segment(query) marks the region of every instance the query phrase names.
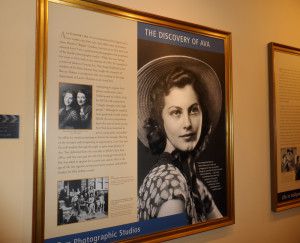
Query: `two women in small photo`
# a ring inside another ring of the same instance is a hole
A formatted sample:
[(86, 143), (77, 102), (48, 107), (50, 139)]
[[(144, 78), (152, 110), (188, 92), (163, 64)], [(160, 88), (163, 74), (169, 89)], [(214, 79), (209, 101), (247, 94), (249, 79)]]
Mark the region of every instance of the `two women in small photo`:
[(295, 164), (296, 148), (289, 147), (287, 148), (282, 148), (281, 151), (282, 156), (281, 167), (281, 172), (290, 172), (295, 171)]
[(88, 85), (86, 89), (80, 89), (75, 85), (65, 84), (61, 84), (61, 89), (62, 103), (61, 101), (62, 106), (59, 110), (59, 129), (91, 129), (92, 111), (90, 92), (92, 87)]
[(145, 220), (182, 213), (186, 214), (189, 223), (195, 223), (223, 217), (215, 203), (212, 194), (197, 175), (195, 163), (205, 149), (218, 123), (222, 108), (222, 91), (218, 77), (213, 69), (207, 64), (198, 59), (186, 56), (175, 55), (162, 57), (149, 62), (138, 71), (138, 139), (154, 154), (159, 155), (153, 166), (144, 179), (138, 191), (138, 216), (140, 220)]

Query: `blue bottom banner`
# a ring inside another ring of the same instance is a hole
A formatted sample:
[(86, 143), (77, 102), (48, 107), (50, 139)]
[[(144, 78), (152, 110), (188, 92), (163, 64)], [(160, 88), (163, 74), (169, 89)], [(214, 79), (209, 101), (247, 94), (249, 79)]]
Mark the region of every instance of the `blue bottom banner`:
[(278, 202), (284, 202), (289, 201), (291, 200), (300, 198), (300, 189), (295, 189), (297, 190), (294, 190), (283, 192), (277, 194), (277, 198)]
[(144, 221), (128, 224), (102, 229), (85, 232), (58, 237), (47, 239), (46, 238), (45, 243), (87, 243), (108, 242), (112, 242), (126, 239), (158, 232), (178, 227), (187, 225), (188, 221), (185, 213), (175, 215)]

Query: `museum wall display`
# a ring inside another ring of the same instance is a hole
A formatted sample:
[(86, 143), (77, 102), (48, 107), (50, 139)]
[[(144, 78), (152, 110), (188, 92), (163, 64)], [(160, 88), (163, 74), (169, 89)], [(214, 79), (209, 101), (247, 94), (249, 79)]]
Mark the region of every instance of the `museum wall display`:
[[(299, 48), (300, 36), (298, 30), (300, 11), (300, 3), (293, 0), (277, 1), (208, 1), (202, 0), (176, 1), (126, 1), (106, 0), (105, 2), (148, 14), (208, 28), (216, 31), (230, 33), (231, 45), (231, 78), (232, 126), (234, 146), (233, 154), (234, 166), (234, 209), (235, 223), (227, 226), (187, 236), (172, 240), (172, 242), (274, 242), (299, 242), (300, 234), (298, 227), (300, 216), (300, 209), (297, 207), (273, 213), (271, 202), (271, 157), (269, 103), (268, 43), (272, 42)], [(0, 4), (1, 19), (0, 24), (2, 32), (0, 40), (1, 55), (0, 60), (2, 69), (0, 73), (2, 88), (0, 111), (3, 131), (9, 128), (11, 132), (6, 138), (0, 138), (1, 162), (1, 214), (0, 242), (31, 242), (34, 221), (38, 215), (33, 214), (34, 181), (35, 161), (36, 122), (35, 111), (37, 96), (36, 76), (44, 76), (44, 69), (36, 74), (36, 51), (39, 47), (36, 41), (37, 32), (36, 27), (38, 13), (37, 2), (32, 0), (18, 2), (4, 1)], [(66, 88), (73, 88), (80, 99), (85, 96), (92, 102), (87, 104), (92, 107), (91, 120), (72, 129), (81, 136), (95, 128), (96, 109), (97, 103), (95, 92), (100, 89), (92, 82), (69, 82), (67, 78), (61, 81), (54, 77), (54, 92), (49, 94), (54, 98), (46, 102), (51, 120), (50, 126), (56, 126), (54, 132), (47, 133), (47, 139), (55, 139), (56, 132), (66, 135), (70, 132), (65, 126), (59, 119), (59, 110), (63, 108), (64, 101), (62, 97)], [(64, 198), (63, 187), (70, 188), (69, 194), (73, 195), (78, 187), (82, 188), (92, 185), (105, 197), (102, 201), (107, 202), (106, 196), (115, 193), (110, 188), (111, 179), (108, 173), (96, 175), (91, 172), (89, 176), (67, 177), (61, 176), (51, 179), (57, 183), (51, 195), (55, 195), (51, 201), (57, 210), (59, 191)], [(111, 213), (111, 208), (101, 207), (99, 203), (98, 214), (100, 208), (103, 217), (76, 223), (66, 224), (62, 221), (60, 227), (71, 229), (87, 223), (91, 225), (109, 221), (106, 212)], [(144, 60), (140, 59), (138, 66), (137, 71), (151, 60), (156, 60), (158, 51), (148, 53)], [(63, 39), (63, 33), (58, 35), (52, 32), (50, 44)], [(153, 40), (141, 40), (140, 43), (149, 43), (153, 46), (166, 45)], [(80, 29), (85, 23), (84, 19), (76, 19), (75, 29)], [(136, 145), (130, 148), (138, 149), (138, 131), (129, 135), (135, 138)], [(214, 59), (204, 59), (203, 61), (216, 69)], [(57, 63), (56, 54), (52, 44), (52, 52), (47, 54)], [(124, 38), (130, 35), (131, 28), (124, 27)], [(93, 16), (114, 18), (94, 12)], [(223, 81), (221, 71), (216, 71), (219, 80)], [(172, 54), (163, 49), (162, 55), (167, 56)], [(170, 30), (174, 28), (170, 26), (158, 26)], [(45, 144), (46, 150), (51, 148), (50, 144)], [(123, 22), (127, 24), (131, 21), (125, 18)], [(129, 119), (137, 121), (137, 115)], [(132, 190), (136, 192), (136, 183), (132, 182), (135, 186)], [(81, 32), (89, 31), (86, 26)], [(118, 23), (123, 18), (116, 17)], [(62, 26), (69, 21), (61, 21)], [(190, 30), (180, 29), (180, 31), (190, 32)], [(65, 32), (64, 36), (70, 38), (69, 34)], [(151, 21), (145, 25), (154, 25)], [(85, 95), (80, 90), (88, 91)], [(82, 111), (90, 109), (81, 107)], [(127, 108), (136, 109), (133, 105)], [(223, 147), (222, 142), (216, 145)], [(130, 55), (138, 54), (131, 51)], [(140, 149), (144, 146), (141, 141)], [(104, 31), (99, 27), (99, 32)], [(64, 234), (70, 234), (66, 230)], [(129, 98), (135, 100), (131, 95)], [(12, 121), (10, 126), (8, 120)]]

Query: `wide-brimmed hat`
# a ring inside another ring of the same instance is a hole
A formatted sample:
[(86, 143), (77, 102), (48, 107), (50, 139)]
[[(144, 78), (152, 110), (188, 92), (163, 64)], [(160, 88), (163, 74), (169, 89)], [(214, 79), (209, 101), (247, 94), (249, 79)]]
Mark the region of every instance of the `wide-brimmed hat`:
[(207, 109), (209, 125), (213, 131), (217, 124), (218, 123), (222, 107), (222, 91), (218, 76), (212, 68), (206, 63), (198, 59), (191, 57), (179, 55), (169, 55), (171, 56), (166, 56), (155, 59), (149, 62), (139, 69), (138, 74), (138, 139), (147, 147), (149, 147), (146, 132), (144, 128), (145, 122), (147, 119), (151, 117), (151, 108), (150, 93), (157, 82), (166, 78), (168, 74), (178, 67), (182, 68), (193, 73), (196, 77), (201, 86), (203, 93), (201, 93), (201, 98), (205, 103)]

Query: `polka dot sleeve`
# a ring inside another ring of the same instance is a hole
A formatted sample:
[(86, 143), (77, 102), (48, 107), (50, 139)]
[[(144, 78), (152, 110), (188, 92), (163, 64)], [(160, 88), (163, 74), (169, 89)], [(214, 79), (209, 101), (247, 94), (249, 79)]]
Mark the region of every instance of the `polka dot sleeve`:
[(140, 220), (147, 220), (152, 218), (156, 218), (158, 214), (161, 207), (166, 201), (174, 199), (179, 199), (183, 201), (186, 208), (188, 199), (188, 190), (186, 180), (182, 174), (174, 165), (170, 164), (162, 164), (152, 169), (145, 178), (139, 190), (138, 207), (138, 215)]

